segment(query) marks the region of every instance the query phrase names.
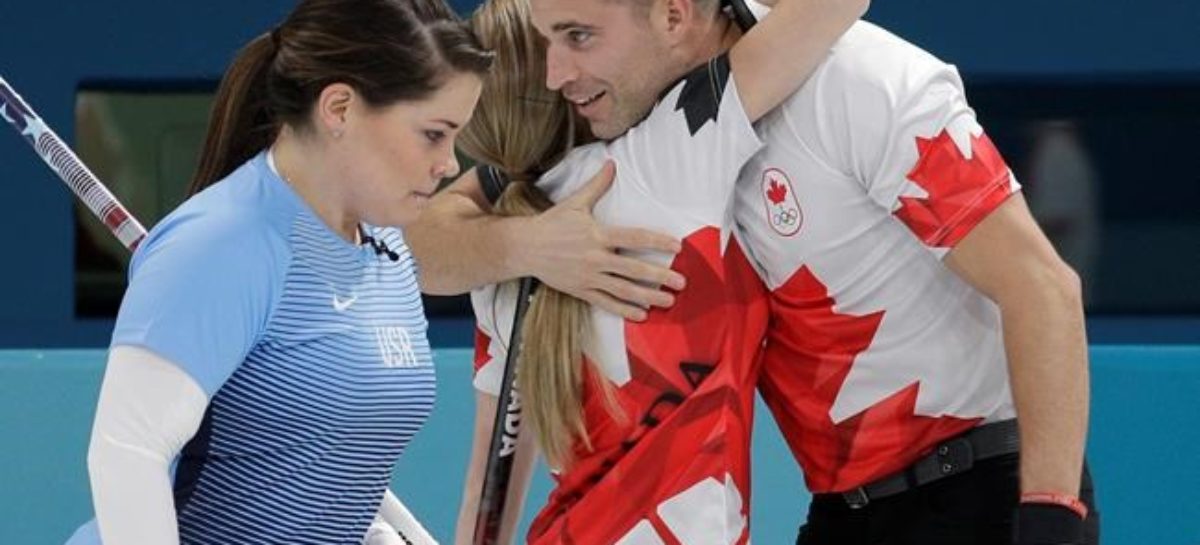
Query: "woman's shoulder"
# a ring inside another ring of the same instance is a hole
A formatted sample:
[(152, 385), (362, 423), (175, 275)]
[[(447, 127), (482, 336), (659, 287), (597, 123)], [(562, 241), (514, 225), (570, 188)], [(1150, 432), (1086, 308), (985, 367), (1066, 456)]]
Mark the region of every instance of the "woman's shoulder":
[(223, 259), (245, 260), (249, 256), (269, 257), (274, 256), (285, 262), (288, 254), (287, 232), (289, 216), (296, 215), (269, 185), (269, 181), (245, 165), (226, 178), (190, 198), (154, 225), (134, 256), (134, 265), (149, 258), (159, 256), (182, 261), (209, 261), (219, 263)]
[(601, 142), (595, 142), (590, 144), (579, 146), (573, 149), (556, 165), (538, 179), (537, 186), (549, 196), (551, 200), (556, 202), (571, 194), (594, 176), (600, 169), (608, 156), (607, 146)]
[(263, 155), (259, 154), (246, 162), (227, 176), (182, 203), (167, 219), (173, 219), (203, 223), (230, 228), (245, 228), (256, 227), (278, 231), (283, 230), (302, 211), (297, 197), (285, 183), (272, 173), (266, 163)]
[(301, 210), (297, 198), (285, 184), (272, 173), (260, 154), (245, 163), (224, 178), (197, 194), (190, 197), (168, 216), (183, 219), (233, 223), (239, 226), (257, 225), (280, 228), (290, 222)]

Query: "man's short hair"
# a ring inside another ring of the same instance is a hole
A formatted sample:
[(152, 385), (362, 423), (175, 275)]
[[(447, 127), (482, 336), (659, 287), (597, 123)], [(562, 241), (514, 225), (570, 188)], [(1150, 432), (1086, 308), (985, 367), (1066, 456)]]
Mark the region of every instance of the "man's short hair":
[[(654, 2), (659, 0), (605, 0), (605, 1), (629, 3), (636, 11), (639, 16), (648, 17)], [(719, 9), (722, 0), (692, 0), (697, 7), (700, 14), (706, 16), (711, 16)]]

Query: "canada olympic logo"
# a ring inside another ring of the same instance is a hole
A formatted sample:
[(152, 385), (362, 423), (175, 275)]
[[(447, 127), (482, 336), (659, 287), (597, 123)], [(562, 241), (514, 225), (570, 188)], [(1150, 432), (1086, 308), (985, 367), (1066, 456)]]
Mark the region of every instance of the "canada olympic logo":
[(782, 170), (775, 168), (771, 168), (764, 171), (761, 183), (761, 190), (766, 210), (767, 221), (774, 231), (780, 235), (789, 237), (798, 233), (803, 222), (803, 215), (790, 180)]

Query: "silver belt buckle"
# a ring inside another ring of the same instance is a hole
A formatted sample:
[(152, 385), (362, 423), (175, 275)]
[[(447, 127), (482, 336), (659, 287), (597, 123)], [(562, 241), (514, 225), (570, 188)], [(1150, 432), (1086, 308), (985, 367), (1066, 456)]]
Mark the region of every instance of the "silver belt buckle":
[(841, 495), (851, 509), (861, 509), (870, 503), (870, 499), (864, 487), (859, 487), (843, 493)]

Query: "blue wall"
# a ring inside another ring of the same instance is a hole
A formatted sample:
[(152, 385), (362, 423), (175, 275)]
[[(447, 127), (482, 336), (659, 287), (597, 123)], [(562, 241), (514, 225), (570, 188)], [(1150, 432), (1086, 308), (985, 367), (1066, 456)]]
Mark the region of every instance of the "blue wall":
[[(1092, 407), (1088, 448), (1106, 545), (1200, 545), (1200, 417), (1195, 398), (1200, 389), (1200, 345), (1188, 347), (1091, 347)], [(91, 512), (85, 457), (94, 405), (102, 372), (103, 351), (0, 351), (0, 544), (48, 545), (61, 543)], [(432, 416), (396, 468), (393, 488), (441, 542), (449, 543), (470, 445), (469, 431), (474, 411), (469, 350), (440, 350), (436, 355), (439, 378), (437, 403)], [(809, 502), (799, 474), (769, 415), (760, 403), (753, 448), (752, 541), (763, 544), (790, 543)], [(548, 479), (541, 472), (527, 505), (540, 506), (548, 490)], [(526, 511), (526, 525), (533, 509)]]
[[(10, 0), (0, 8), (0, 75), (4, 76), (65, 140), (72, 141), (74, 92), (82, 79), (193, 79), (218, 77), (238, 46), (271, 25), (290, 7), (290, 2), (215, 0), (184, 2), (140, 0), (109, 2)], [(1063, 74), (1085, 77), (1121, 77), (1148, 73), (1186, 76), (1200, 74), (1200, 10), (1192, 0), (1156, 0), (964, 2), (960, 0), (875, 1), (871, 18), (955, 63), (970, 77)], [(13, 132), (0, 128), (0, 160), (0, 179), (6, 210), (0, 217), (0, 233), (5, 233), (0, 285), (8, 287), (0, 305), (0, 347), (97, 346), (105, 344), (112, 322), (73, 318), (73, 235), (72, 196)], [(457, 0), (461, 12), (475, 4), (469, 0)], [(1195, 332), (1196, 320), (1185, 326)]]
[(871, 5), (869, 17), (925, 48), (958, 65), (965, 74), (979, 76), (1016, 75), (1123, 75), (1143, 73), (1200, 73), (1200, 7), (1192, 0), (1019, 0), (997, 1), (914, 0), (896, 1), (875, 0)]

